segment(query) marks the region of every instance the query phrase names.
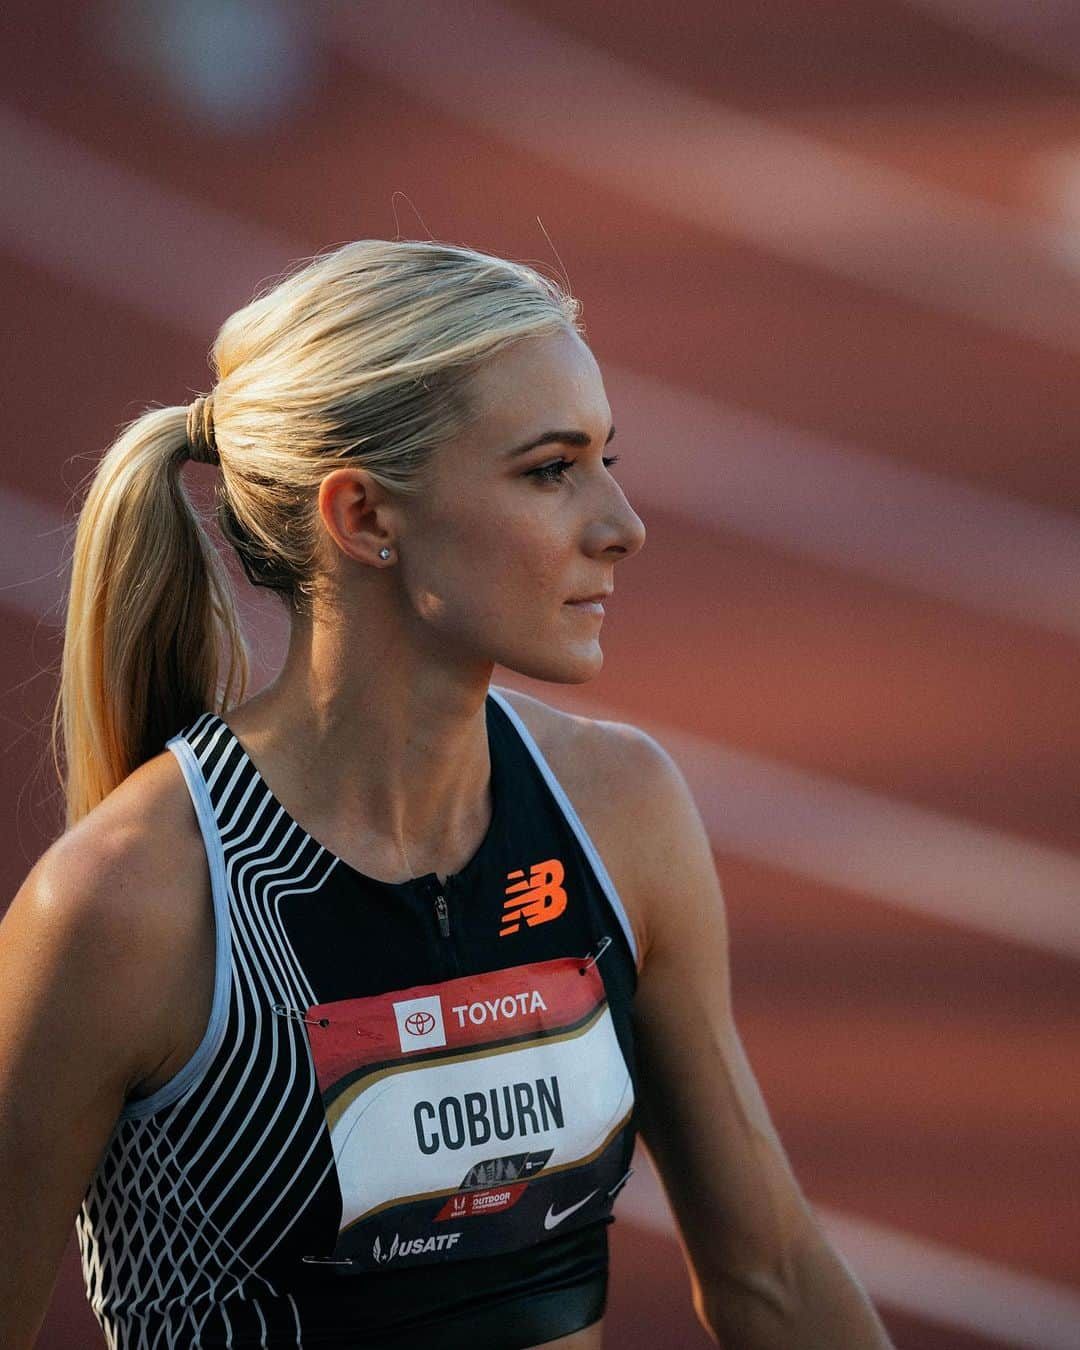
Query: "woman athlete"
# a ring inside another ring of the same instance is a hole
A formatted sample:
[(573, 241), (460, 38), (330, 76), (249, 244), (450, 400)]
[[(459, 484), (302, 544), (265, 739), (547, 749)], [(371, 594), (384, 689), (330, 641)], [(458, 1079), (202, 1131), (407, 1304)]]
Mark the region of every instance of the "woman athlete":
[[(606, 1291), (608, 1225), (640, 1131), (675, 1210), (699, 1319), (714, 1339), (739, 1350), (879, 1350), (890, 1342), (867, 1297), (822, 1235), (774, 1131), (732, 1020), (724, 907), (708, 841), (687, 785), (667, 752), (635, 727), (575, 717), (490, 682), (495, 664), (556, 685), (585, 683), (601, 670), (602, 601), (645, 533), (610, 469), (611, 412), (572, 297), (528, 267), (442, 243), (363, 240), (314, 259), (225, 322), (213, 351), (217, 385), (204, 399), (144, 413), (103, 456), (78, 521), (54, 742), (62, 735), (68, 827), (31, 869), (0, 929), (0, 1344), (28, 1350), (39, 1328), (74, 1217), (89, 1301), (111, 1347), (388, 1347), (599, 1350)], [(218, 520), (251, 581), (280, 595), (292, 620), (287, 660), (271, 685), (244, 702), (248, 660), (224, 570), (180, 483), (187, 458), (218, 466)]]

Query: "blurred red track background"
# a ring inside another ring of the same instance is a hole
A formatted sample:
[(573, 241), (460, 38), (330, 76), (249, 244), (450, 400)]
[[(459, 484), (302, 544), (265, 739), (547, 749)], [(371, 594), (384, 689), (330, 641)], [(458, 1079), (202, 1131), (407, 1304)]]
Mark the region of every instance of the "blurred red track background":
[[(553, 703), (649, 727), (686, 766), (712, 836), (729, 912), (736, 1018), (795, 1173), (905, 1350), (1080, 1346), (1080, 1208), (1076, 1198), (1080, 832), (1080, 567), (1080, 380), (1080, 9), (952, 0), (743, 0), (727, 4), (488, 3), (324, 5), (66, 0), (46, 8), (13, 4), (2, 49), (0, 267), (5, 300), (7, 453), (0, 472), (5, 640), (3, 893), (8, 899), (59, 826), (43, 722), (56, 684), (65, 521), (78, 486), (120, 424), (149, 403), (180, 403), (211, 386), (204, 358), (219, 321), (291, 260), (352, 237), (437, 236), (568, 272), (606, 381), (628, 495), (649, 530), (644, 552), (620, 573), (604, 631), (605, 671), (575, 690), (496, 675)], [(618, 1206), (606, 1343), (616, 1347), (703, 1346), (676, 1237), (643, 1157)], [(102, 1339), (86, 1307), (72, 1241), (39, 1346), (88, 1350)], [(272, 604), (243, 595), (261, 680), (273, 669), (283, 630)], [(739, 776), (760, 770), (789, 785), (774, 803)], [(205, 503), (211, 471), (190, 469), (192, 496)]]

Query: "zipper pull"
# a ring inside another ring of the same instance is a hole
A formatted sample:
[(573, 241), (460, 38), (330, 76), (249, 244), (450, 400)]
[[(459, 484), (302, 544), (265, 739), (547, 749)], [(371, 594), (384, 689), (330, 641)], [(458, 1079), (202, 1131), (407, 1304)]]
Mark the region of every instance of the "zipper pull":
[(448, 937), (450, 930), (449, 926), (448, 909), (444, 895), (440, 893), (435, 900), (435, 905), (440, 931), (443, 937)]

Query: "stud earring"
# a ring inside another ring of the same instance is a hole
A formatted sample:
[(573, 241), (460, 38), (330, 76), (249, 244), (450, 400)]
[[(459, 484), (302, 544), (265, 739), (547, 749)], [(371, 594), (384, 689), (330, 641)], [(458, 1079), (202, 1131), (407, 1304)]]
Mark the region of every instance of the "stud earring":
[(378, 556), (384, 560), (388, 559), (391, 555), (391, 551), (389, 547), (384, 547), (379, 550)]

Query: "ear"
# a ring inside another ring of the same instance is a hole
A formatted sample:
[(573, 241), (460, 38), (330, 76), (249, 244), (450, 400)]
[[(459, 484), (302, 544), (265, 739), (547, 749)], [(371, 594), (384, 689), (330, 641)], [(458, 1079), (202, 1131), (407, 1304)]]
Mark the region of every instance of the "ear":
[(397, 535), (394, 507), (386, 490), (364, 469), (342, 467), (328, 473), (320, 484), (318, 494), (318, 509), (327, 533), (341, 551), (358, 561), (380, 568), (385, 567), (388, 561), (379, 557), (379, 550), (384, 547), (394, 548)]

